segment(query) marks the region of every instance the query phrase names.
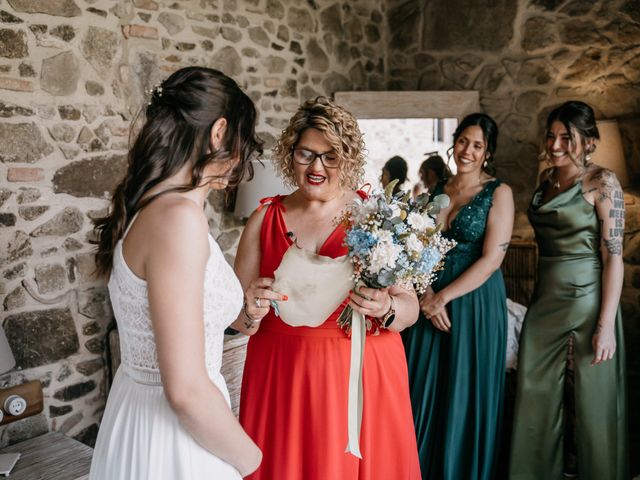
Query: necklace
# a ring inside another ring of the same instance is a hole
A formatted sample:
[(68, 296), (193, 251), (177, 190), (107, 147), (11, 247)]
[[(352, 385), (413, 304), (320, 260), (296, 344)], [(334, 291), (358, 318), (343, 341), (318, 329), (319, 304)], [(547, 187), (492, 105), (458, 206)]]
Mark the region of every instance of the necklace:
[[(552, 187), (556, 190), (560, 190), (561, 186), (561, 182), (560, 179), (555, 177), (557, 170), (554, 169), (550, 176), (550, 179), (552, 183)], [(584, 171), (582, 170), (578, 170), (575, 174), (568, 178), (568, 183), (573, 183), (576, 179), (582, 175)]]

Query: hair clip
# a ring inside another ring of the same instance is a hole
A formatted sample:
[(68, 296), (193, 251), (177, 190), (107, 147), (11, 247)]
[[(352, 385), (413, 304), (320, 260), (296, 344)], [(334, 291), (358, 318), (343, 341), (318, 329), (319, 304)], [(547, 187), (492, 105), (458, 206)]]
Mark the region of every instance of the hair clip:
[(147, 105), (151, 105), (154, 97), (156, 96), (160, 99), (162, 97), (163, 89), (161, 85), (161, 81), (151, 88), (150, 88), (145, 91), (149, 99)]

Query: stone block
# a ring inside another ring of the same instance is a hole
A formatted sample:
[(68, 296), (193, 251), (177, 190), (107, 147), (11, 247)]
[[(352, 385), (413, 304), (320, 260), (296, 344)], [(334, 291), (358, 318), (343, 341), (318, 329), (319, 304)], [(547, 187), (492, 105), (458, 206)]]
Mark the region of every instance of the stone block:
[(17, 105), (2, 103), (4, 102), (0, 102), (0, 118), (6, 118), (16, 116), (30, 116), (34, 115), (33, 109), (28, 108)]
[(39, 293), (44, 294), (62, 290), (66, 287), (66, 269), (61, 264), (43, 264), (35, 266), (35, 279)]
[(35, 229), (30, 235), (34, 237), (47, 236), (66, 236), (80, 231), (84, 222), (84, 217), (81, 211), (75, 207), (65, 207), (62, 211), (46, 222)]
[[(518, 3), (511, 0), (493, 0), (489, 9), (486, 3), (463, 0), (450, 0), (446, 2), (428, 2), (424, 8), (418, 0), (402, 2), (398, 8), (399, 12), (394, 16), (390, 9), (390, 31), (406, 32), (407, 40), (396, 45), (401, 50), (420, 37), (405, 26), (403, 22), (411, 22), (412, 26), (422, 16), (422, 50), (436, 50), (442, 49), (455, 50), (468, 49), (499, 52), (507, 48), (514, 34), (514, 23), (518, 8)], [(460, 13), (464, 11), (464, 21), (460, 21)]]
[(95, 157), (74, 162), (59, 169), (55, 172), (53, 179), (53, 188), (55, 193), (66, 193), (78, 197), (89, 197), (106, 198), (115, 188), (126, 171), (126, 155), (115, 155), (107, 157)]
[(10, 424), (3, 428), (2, 442), (6, 445), (13, 444), (30, 439), (48, 432), (49, 430), (48, 424), (45, 415), (42, 413), (35, 416), (25, 418)]
[(262, 27), (250, 27), (248, 33), (249, 31), (249, 36), (252, 42), (263, 47), (268, 47), (270, 41), (268, 35)]
[(32, 182), (39, 181), (44, 179), (44, 170), (41, 168), (19, 167), (10, 167), (7, 171), (7, 180), (10, 182)]
[(76, 370), (80, 373), (86, 376), (90, 376), (104, 367), (104, 363), (102, 358), (97, 358), (91, 360), (80, 362), (76, 365)]
[(76, 133), (75, 129), (71, 125), (64, 123), (60, 123), (51, 126), (48, 130), (52, 138), (58, 142), (62, 142), (69, 143), (74, 140)]
[(41, 197), (41, 192), (36, 188), (21, 187), (18, 192), (16, 200), (18, 204), (24, 204), (31, 203), (37, 200)]
[(23, 23), (23, 20), (16, 16), (4, 10), (0, 10), (0, 23), (13, 24), (18, 24)]
[(73, 408), (69, 405), (58, 406), (50, 405), (49, 408), (49, 416), (50, 418), (54, 418), (65, 415), (71, 412)]
[(122, 30), (124, 35), (127, 39), (132, 37), (136, 38), (155, 39), (159, 39), (157, 28), (143, 25), (131, 24), (129, 25), (123, 25)]
[(71, 416), (66, 419), (61, 425), (58, 430), (63, 433), (66, 434), (81, 422), (83, 418), (83, 412), (77, 412)]
[(35, 77), (36, 73), (32, 65), (27, 63), (22, 62), (18, 67), (19, 73), (21, 77)]
[(168, 12), (163, 12), (158, 15), (158, 20), (165, 28), (169, 34), (173, 36), (184, 30), (185, 26), (185, 21), (183, 17), (177, 14), (172, 13)]
[(54, 16), (73, 17), (81, 15), (82, 11), (77, 5), (74, 0), (48, 0), (44, 1), (40, 0), (8, 0), (8, 2), (17, 12), (34, 13), (40, 13)]
[(0, 207), (11, 197), (12, 193), (12, 191), (8, 189), (4, 188), (0, 188)]
[(235, 28), (227, 26), (222, 26), (220, 30), (221, 35), (224, 39), (234, 43), (238, 43), (242, 38), (242, 33)]
[(66, 42), (70, 42), (75, 36), (75, 29), (70, 25), (60, 25), (55, 27), (50, 30), (50, 34), (61, 39)]
[(21, 286), (19, 286), (6, 295), (3, 304), (4, 310), (9, 312), (17, 309), (22, 307), (26, 304), (27, 298), (25, 289)]
[(77, 83), (80, 77), (80, 67), (78, 61), (72, 51), (67, 51), (43, 60), (41, 71), (41, 88), (52, 95), (61, 96), (70, 95), (76, 91), (77, 87)]
[(105, 92), (104, 88), (100, 83), (93, 81), (87, 81), (85, 84), (85, 89), (88, 95), (95, 96), (100, 96), (104, 94)]
[(16, 218), (15, 214), (12, 213), (0, 212), (0, 227), (9, 227), (14, 226), (16, 222)]
[(87, 12), (95, 14), (99, 16), (104, 17), (106, 18), (108, 14), (105, 10), (98, 9), (93, 7), (90, 7), (86, 9)]
[(81, 111), (73, 105), (59, 105), (58, 108), (58, 112), (60, 116), (63, 120), (79, 120), (81, 117)]
[(101, 354), (104, 352), (105, 346), (104, 338), (93, 338), (85, 342), (85, 346), (89, 352), (96, 354)]
[(0, 152), (0, 161), (5, 162), (10, 162), (33, 163), (50, 154), (54, 151), (52, 146), (45, 141), (41, 134), (39, 129), (35, 123), (0, 123), (0, 145), (2, 145)]
[(108, 291), (104, 288), (93, 288), (82, 291), (78, 294), (78, 312), (89, 318), (98, 320), (106, 324), (109, 318), (111, 318), (109, 304), (110, 306)]
[(9, 315), (4, 322), (4, 327), (6, 335), (17, 363), (17, 367), (25, 369), (53, 363), (62, 360), (78, 351), (79, 343), (74, 321), (68, 308), (60, 309), (42, 310)]
[(0, 77), (0, 89), (16, 91), (27, 92), (31, 92), (34, 90), (33, 83), (28, 80), (11, 78), (7, 77)]
[(64, 247), (66, 251), (75, 251), (80, 250), (83, 246), (83, 244), (77, 240), (73, 238), (70, 237), (64, 240), (63, 247)]
[(0, 57), (15, 59), (13, 58), (26, 58), (29, 54), (25, 32), (21, 30), (4, 29), (0, 29)]
[(8, 237), (4, 236), (0, 238), (0, 265), (6, 265), (20, 259), (27, 258), (33, 254), (33, 250), (31, 240), (27, 234), (20, 230), (16, 230), (13, 235)]
[(309, 62), (309, 67), (312, 71), (319, 72), (326, 72), (329, 67), (329, 58), (323, 50), (318, 43), (315, 38), (311, 38), (307, 45), (307, 58)]
[(83, 335), (87, 336), (91, 336), (94, 335), (100, 331), (100, 326), (97, 321), (92, 321), (83, 325), (82, 330)]
[(242, 74), (242, 61), (240, 56), (233, 47), (228, 46), (221, 49), (212, 55), (209, 66), (219, 70), (232, 77)]
[(156, 1), (152, 0), (133, 0), (133, 3), (136, 8), (139, 8), (149, 10), (158, 10), (158, 4)]
[(119, 47), (119, 39), (117, 34), (113, 31), (93, 26), (90, 26), (82, 40), (81, 49), (82, 53), (85, 58), (102, 77), (107, 76), (112, 70), (115, 57)]
[(556, 23), (544, 17), (534, 17), (529, 19), (525, 22), (522, 43), (522, 48), (527, 51), (533, 51), (545, 48), (557, 43)]
[(27, 266), (26, 262), (22, 262), (14, 267), (9, 268), (3, 272), (2, 271), (2, 276), (8, 280), (14, 280), (17, 278), (26, 276), (27, 272)]
[(99, 425), (97, 423), (93, 423), (76, 434), (73, 438), (90, 447), (94, 449), (99, 429)]
[(309, 11), (305, 8), (299, 8), (291, 6), (287, 12), (287, 23), (290, 28), (300, 33), (315, 32), (315, 23)]
[(65, 361), (61, 363), (60, 368), (56, 377), (56, 381), (58, 382), (62, 382), (68, 378), (73, 373), (71, 369), (68, 361)]
[(19, 213), (20, 217), (27, 221), (31, 221), (39, 217), (43, 214), (49, 209), (49, 205), (42, 205), (40, 206), (25, 206), (19, 207)]
[(208, 28), (195, 25), (191, 27), (193, 32), (198, 35), (206, 37), (211, 39), (215, 39), (216, 38), (218, 34), (218, 30), (216, 29)]

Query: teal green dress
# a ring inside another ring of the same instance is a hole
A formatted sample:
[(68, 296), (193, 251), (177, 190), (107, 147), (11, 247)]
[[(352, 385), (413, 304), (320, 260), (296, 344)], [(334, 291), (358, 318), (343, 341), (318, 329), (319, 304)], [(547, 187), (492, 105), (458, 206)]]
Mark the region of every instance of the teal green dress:
[[(408, 363), (411, 399), (420, 460), (423, 478), (442, 480), (489, 480), (495, 476), (498, 445), (503, 405), (507, 328), (506, 292), (502, 275), (498, 269), (478, 288), (450, 302), (447, 308), (452, 327), (450, 333), (440, 332), (421, 314), (417, 323), (402, 334)], [(437, 292), (455, 280), (482, 256), (487, 218), (492, 204), (493, 194), (501, 181), (495, 180), (487, 183), (481, 192), (458, 212), (445, 236), (458, 242), (457, 246), (447, 255), (445, 265), (433, 287)], [(442, 193), (444, 184), (440, 182), (434, 190), (433, 195)]]
[(580, 480), (625, 480), (629, 478), (628, 467), (625, 354), (621, 315), (618, 309), (615, 325), (617, 348), (613, 359), (591, 367), (593, 355), (592, 340), (600, 312), (602, 269), (599, 247), (601, 242), (600, 223), (594, 207), (583, 198), (582, 183), (578, 183), (543, 204), (541, 188), (535, 193), (528, 212), (538, 245), (538, 279), (531, 303), (525, 317), (519, 343), (518, 378), (510, 463), (510, 480), (556, 479), (563, 477), (563, 391), (569, 335), (573, 337), (578, 473)]

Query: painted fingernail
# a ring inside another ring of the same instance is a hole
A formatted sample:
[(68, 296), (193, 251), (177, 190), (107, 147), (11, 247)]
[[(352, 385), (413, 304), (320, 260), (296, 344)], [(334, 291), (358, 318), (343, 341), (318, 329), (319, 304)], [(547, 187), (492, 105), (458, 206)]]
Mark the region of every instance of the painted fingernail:
[(283, 295), (283, 301), (287, 301), (288, 300), (288, 296), (287, 295)]

